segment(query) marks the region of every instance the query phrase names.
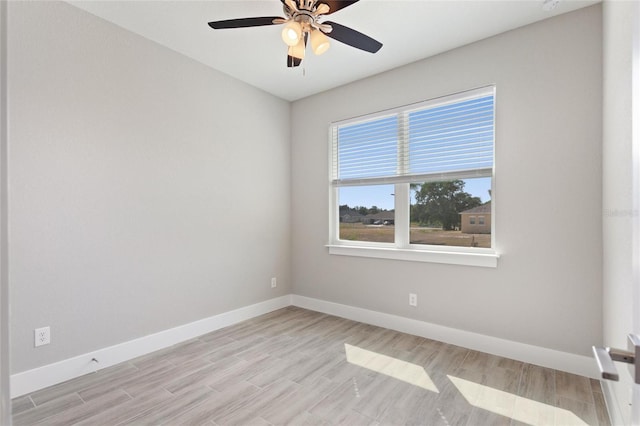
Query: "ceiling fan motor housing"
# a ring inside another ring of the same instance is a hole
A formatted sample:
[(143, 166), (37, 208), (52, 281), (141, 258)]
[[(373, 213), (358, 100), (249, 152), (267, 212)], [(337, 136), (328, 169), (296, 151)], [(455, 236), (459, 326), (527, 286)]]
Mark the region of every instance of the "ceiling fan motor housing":
[[(324, 3), (317, 4), (317, 0), (301, 0), (299, 5), (295, 3), (296, 2), (292, 0), (287, 2), (283, 3), (283, 10), (288, 21), (294, 21), (299, 23), (302, 27), (302, 32), (310, 32), (314, 29), (321, 30), (326, 33), (331, 32), (333, 28), (329, 25), (320, 23), (319, 20), (322, 15), (328, 13), (331, 9)], [(293, 9), (290, 5), (294, 6)]]

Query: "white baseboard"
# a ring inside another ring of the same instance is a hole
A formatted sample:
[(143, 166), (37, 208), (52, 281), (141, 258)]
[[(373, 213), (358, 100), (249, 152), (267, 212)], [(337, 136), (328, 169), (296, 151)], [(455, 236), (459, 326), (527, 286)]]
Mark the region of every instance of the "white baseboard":
[[(97, 369), (102, 369), (175, 344), (180, 343), (215, 330), (283, 308), (291, 305), (291, 295), (286, 295), (217, 315), (116, 345), (105, 348), (41, 367), (15, 374), (11, 376), (11, 397), (14, 398), (93, 372)], [(92, 363), (92, 358), (99, 360), (99, 364)]]
[[(292, 305), (361, 322), (399, 331), (533, 364), (594, 378), (599, 377), (594, 361), (589, 357), (572, 354), (503, 339), (384, 313), (297, 295), (287, 295), (217, 315), (150, 335), (16, 374), (11, 376), (11, 397), (15, 398), (95, 371), (101, 369), (177, 344), (218, 329)], [(93, 358), (99, 359), (99, 364), (91, 363)]]
[(292, 294), (292, 304), (296, 306), (365, 323), (431, 339), (516, 360), (584, 376), (595, 378), (599, 377), (595, 361), (590, 357), (573, 354), (480, 334), (384, 313)]

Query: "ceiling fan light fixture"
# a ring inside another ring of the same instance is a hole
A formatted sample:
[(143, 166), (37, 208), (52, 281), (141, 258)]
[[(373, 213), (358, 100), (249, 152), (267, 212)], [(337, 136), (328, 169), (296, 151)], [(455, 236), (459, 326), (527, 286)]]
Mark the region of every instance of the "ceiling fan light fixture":
[[(380, 42), (351, 28), (329, 21), (324, 21), (325, 15), (332, 13), (358, 2), (360, 0), (346, 0), (342, 1), (330, 0), (280, 0), (284, 17), (276, 16), (269, 16), (229, 19), (207, 22), (213, 30), (236, 28), (257, 27), (272, 25), (283, 25), (281, 36), (284, 42), (288, 46), (287, 67), (291, 68), (300, 66), (305, 54), (307, 44), (311, 44), (311, 48), (315, 55), (320, 55), (327, 51), (330, 47), (329, 37), (349, 46), (371, 53), (375, 53), (383, 46)], [(557, 2), (561, 0), (536, 0), (543, 2)]]
[(300, 59), (304, 59), (305, 53), (305, 43), (303, 38), (301, 38), (297, 45), (288, 47), (288, 55), (292, 57)]
[(302, 26), (297, 21), (291, 21), (285, 25), (282, 31), (282, 38), (285, 43), (289, 46), (296, 46), (302, 39)]
[(322, 31), (318, 30), (313, 30), (310, 35), (312, 50), (316, 55), (320, 55), (324, 53), (329, 49), (330, 45), (329, 39)]

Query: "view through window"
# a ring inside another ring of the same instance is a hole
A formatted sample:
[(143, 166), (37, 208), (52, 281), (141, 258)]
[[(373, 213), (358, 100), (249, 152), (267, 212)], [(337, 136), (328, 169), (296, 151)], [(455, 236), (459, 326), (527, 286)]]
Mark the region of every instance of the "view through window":
[[(410, 212), (410, 244), (491, 248), (491, 242), (491, 203), (491, 178), (479, 178), (429, 182), (412, 184), (412, 198)], [(486, 222), (480, 222), (480, 218), (486, 218)], [(479, 217), (480, 211), (484, 215)]]
[(374, 245), (382, 243), (402, 248), (438, 247), (465, 247), (471, 250), (492, 248), (492, 202), (494, 131), (494, 87), (487, 87), (332, 125), (332, 190), (334, 194), (336, 216), (332, 220), (332, 237), (340, 244)]

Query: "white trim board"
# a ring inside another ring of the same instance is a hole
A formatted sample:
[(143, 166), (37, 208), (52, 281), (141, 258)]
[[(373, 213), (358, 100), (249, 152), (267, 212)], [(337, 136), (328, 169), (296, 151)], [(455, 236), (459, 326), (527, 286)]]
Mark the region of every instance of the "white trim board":
[[(136, 339), (81, 355), (58, 362), (11, 375), (11, 397), (15, 398), (95, 371), (183, 342), (218, 329), (232, 325), (291, 305), (291, 295), (287, 295), (237, 309)], [(92, 363), (93, 357), (98, 360), (99, 364)]]
[(595, 361), (590, 357), (573, 354), (485, 335), (398, 316), (336, 303), (292, 294), (292, 304), (296, 306), (365, 323), (431, 339), (532, 364), (598, 379), (599, 377)]
[[(153, 334), (16, 374), (11, 376), (11, 398), (17, 397), (141, 356), (199, 336), (291, 305), (423, 337), (525, 362), (589, 377), (598, 378), (594, 360), (589, 357), (572, 354), (503, 339), (370, 310), (297, 295), (285, 295)], [(99, 364), (91, 363), (93, 358), (99, 359)]]
[(604, 379), (601, 383), (606, 406), (612, 425), (631, 425), (631, 408), (632, 390), (633, 382), (627, 368), (619, 369), (620, 380), (616, 382)]

